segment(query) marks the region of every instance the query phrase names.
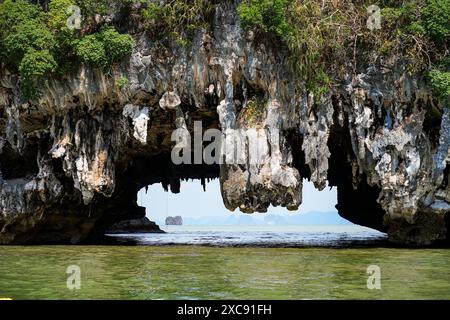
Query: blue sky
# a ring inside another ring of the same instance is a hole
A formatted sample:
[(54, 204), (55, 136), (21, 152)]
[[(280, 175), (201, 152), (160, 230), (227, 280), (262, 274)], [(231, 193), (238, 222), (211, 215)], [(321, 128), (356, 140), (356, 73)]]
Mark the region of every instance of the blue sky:
[[(138, 194), (138, 204), (147, 208), (147, 216), (151, 220), (163, 221), (167, 215), (180, 215), (184, 217), (191, 217), (196, 218), (204, 216), (225, 216), (233, 214), (241, 214), (238, 209), (233, 213), (229, 211), (224, 207), (220, 192), (219, 180), (217, 179), (210, 182), (206, 185), (206, 192), (203, 191), (200, 180), (190, 181), (181, 183), (181, 192), (178, 194), (174, 194), (164, 191), (160, 184), (156, 184), (149, 186), (147, 194), (143, 188)], [(304, 181), (303, 186), (303, 202), (300, 208), (297, 212), (290, 212), (283, 208), (269, 208), (268, 214), (285, 215), (296, 213), (304, 213), (312, 211), (318, 211), (325, 212), (336, 211), (335, 206), (337, 197), (336, 188), (331, 189), (327, 188), (320, 192), (315, 189), (312, 183)]]

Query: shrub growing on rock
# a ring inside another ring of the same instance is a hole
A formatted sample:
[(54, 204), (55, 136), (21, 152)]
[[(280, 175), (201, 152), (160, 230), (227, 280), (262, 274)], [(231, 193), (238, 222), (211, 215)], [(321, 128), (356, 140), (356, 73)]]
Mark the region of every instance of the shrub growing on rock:
[[(429, 71), (429, 76), (430, 82), (434, 92), (439, 98), (443, 100), (447, 100), (447, 103), (450, 103), (450, 72), (441, 71), (436, 69)], [(450, 107), (450, 105), (447, 106)]]
[(245, 0), (238, 6), (238, 12), (244, 28), (257, 28), (265, 32), (271, 33), (283, 37), (287, 36), (291, 31), (291, 29), (286, 18), (285, 12), (285, 8), (290, 1), (288, 0)]
[(76, 42), (75, 51), (78, 57), (83, 61), (93, 65), (103, 67), (107, 65), (108, 59), (107, 60), (104, 44), (101, 38), (97, 33), (92, 35), (88, 35), (84, 37), (80, 40)]
[(36, 20), (28, 20), (15, 27), (13, 31), (7, 36), (3, 40), (6, 51), (13, 62), (14, 61), (20, 61), (22, 58), (28, 51), (33, 49), (38, 50), (52, 50), (56, 44), (54, 37), (50, 30)]
[(109, 27), (104, 29), (100, 32), (100, 36), (103, 42), (105, 50), (107, 57), (110, 62), (116, 62), (120, 60), (131, 53), (133, 48), (134, 42), (133, 38), (127, 34), (121, 34), (117, 32), (113, 27)]
[(47, 50), (43, 50), (37, 51), (33, 49), (27, 52), (24, 56), (20, 63), (19, 70), (22, 75), (26, 78), (30, 79), (44, 76), (55, 71), (57, 66), (57, 65), (51, 53)]
[(48, 50), (43, 50), (37, 51), (31, 48), (24, 56), (21, 61), (19, 66), (19, 70), (24, 79), (22, 83), (22, 90), (25, 97), (32, 99), (37, 98), (39, 93), (39, 85), (37, 84), (42, 84), (43, 77), (54, 72), (57, 68), (57, 64), (52, 55)]
[(427, 0), (426, 6), (423, 8), (422, 14), (423, 24), (429, 36), (434, 40), (438, 42), (443, 42), (447, 41), (450, 36), (450, 0)]
[(118, 61), (127, 55), (131, 53), (134, 43), (133, 38), (127, 34), (119, 34), (113, 27), (108, 27), (103, 29), (98, 33), (90, 35), (84, 37), (76, 43), (75, 48), (76, 54), (85, 62), (101, 67), (105, 67), (114, 62)]

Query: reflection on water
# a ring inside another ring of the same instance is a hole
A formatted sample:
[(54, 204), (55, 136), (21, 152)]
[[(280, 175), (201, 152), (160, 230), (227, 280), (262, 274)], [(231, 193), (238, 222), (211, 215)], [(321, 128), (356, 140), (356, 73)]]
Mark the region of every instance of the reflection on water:
[[(448, 270), (450, 262), (450, 251), (445, 249), (426, 249), (364, 248), (355, 249), (315, 248), (235, 248), (188, 246), (57, 246), (20, 247), (3, 246), (0, 250), (0, 296), (17, 299), (210, 299), (382, 299), (429, 298), (450, 299), (450, 274)], [(367, 266), (375, 264), (381, 268), (381, 290), (368, 290), (366, 286), (367, 276)], [(67, 275), (66, 268), (70, 265), (78, 265), (81, 269), (81, 290), (71, 290), (66, 287)]]

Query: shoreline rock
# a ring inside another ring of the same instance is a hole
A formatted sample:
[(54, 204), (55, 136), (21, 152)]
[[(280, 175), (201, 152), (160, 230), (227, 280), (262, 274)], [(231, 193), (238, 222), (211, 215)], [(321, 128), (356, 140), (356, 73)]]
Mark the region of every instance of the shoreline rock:
[(135, 233), (165, 233), (155, 222), (151, 221), (146, 217), (138, 219), (133, 219), (121, 221), (111, 226), (105, 233), (108, 234)]

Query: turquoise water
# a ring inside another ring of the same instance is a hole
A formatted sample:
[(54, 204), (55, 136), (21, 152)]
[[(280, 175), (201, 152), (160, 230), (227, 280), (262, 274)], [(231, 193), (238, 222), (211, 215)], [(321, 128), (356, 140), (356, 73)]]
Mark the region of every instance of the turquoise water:
[[(285, 248), (201, 246), (197, 245), (119, 246), (0, 246), (0, 298), (27, 299), (412, 299), (450, 299), (450, 249), (404, 249), (373, 247), (369, 244), (355, 248), (331, 248), (327, 244), (323, 247)], [(367, 268), (370, 264), (379, 266), (381, 273), (381, 289), (368, 290), (367, 285)], [(67, 267), (71, 265), (80, 266), (80, 290), (67, 289)], [(307, 238), (304, 233), (297, 236)]]

